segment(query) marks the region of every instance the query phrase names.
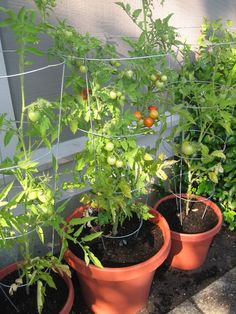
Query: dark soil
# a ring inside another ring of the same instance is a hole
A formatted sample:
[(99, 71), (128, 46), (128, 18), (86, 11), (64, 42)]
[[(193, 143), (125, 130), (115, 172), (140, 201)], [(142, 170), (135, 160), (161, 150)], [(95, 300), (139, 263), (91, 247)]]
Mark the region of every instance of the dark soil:
[[(186, 201), (174, 198), (164, 202), (159, 205), (158, 210), (166, 219), (172, 231), (180, 232), (188, 234), (194, 234), (204, 232), (209, 230), (213, 228), (217, 224), (218, 220), (217, 216), (212, 209), (201, 202), (191, 201), (189, 203), (189, 208), (190, 210), (187, 216), (186, 214)], [(181, 209), (182, 215), (178, 214), (180, 213), (180, 207)], [(181, 222), (181, 216), (182, 218), (182, 225)]]
[[(142, 226), (138, 233), (129, 237), (119, 238), (115, 239), (107, 237), (100, 238), (93, 241), (89, 243), (90, 249), (100, 261), (104, 267), (124, 267), (133, 265), (144, 261), (148, 259), (154, 255), (159, 251), (163, 244), (163, 236), (160, 228), (154, 224), (148, 221), (144, 221)], [(129, 222), (122, 225), (122, 228), (118, 231), (118, 235), (125, 235), (129, 234), (137, 228), (140, 222), (137, 223), (136, 218), (129, 220)], [(83, 252), (77, 244), (76, 246), (73, 242), (69, 242), (69, 247), (72, 252), (83, 260)], [(88, 233), (88, 230), (84, 231)]]
[[(36, 299), (37, 295), (37, 290), (36, 285), (30, 287), (30, 294), (28, 295), (26, 294), (26, 290), (24, 287), (18, 288), (16, 292), (10, 298), (17, 310), (13, 307), (0, 289), (0, 313), (9, 314), (38, 314), (37, 309), (37, 303)], [(46, 293), (45, 302), (42, 314), (58, 314), (63, 307), (66, 301), (68, 294), (68, 289), (63, 279), (59, 276), (55, 274), (52, 274), (57, 289), (46, 287)], [(3, 284), (10, 285), (13, 283), (18, 276), (18, 272), (13, 272), (1, 281)], [(9, 296), (9, 288), (3, 288), (5, 293)]]
[[(220, 277), (226, 272), (236, 266), (236, 232), (229, 232), (224, 225), (222, 229), (215, 237), (212, 244), (207, 258), (203, 266), (197, 270), (189, 271), (183, 271), (175, 269), (170, 269), (168, 265), (164, 264), (156, 271), (149, 298), (146, 308), (142, 310), (139, 314), (163, 314), (167, 313), (172, 309)], [(83, 297), (80, 291), (79, 284), (76, 274), (74, 272), (73, 277), (75, 292), (75, 302), (71, 314), (92, 314), (83, 301)]]

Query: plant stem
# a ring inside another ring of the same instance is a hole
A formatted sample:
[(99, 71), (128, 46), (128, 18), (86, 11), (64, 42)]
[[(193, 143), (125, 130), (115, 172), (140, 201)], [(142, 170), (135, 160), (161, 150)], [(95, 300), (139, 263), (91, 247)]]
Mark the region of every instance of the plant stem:
[(146, 40), (148, 41), (148, 37), (147, 35), (148, 31), (147, 24), (147, 18), (146, 3), (147, 5), (146, 0), (142, 0), (143, 15), (144, 19), (144, 28)]

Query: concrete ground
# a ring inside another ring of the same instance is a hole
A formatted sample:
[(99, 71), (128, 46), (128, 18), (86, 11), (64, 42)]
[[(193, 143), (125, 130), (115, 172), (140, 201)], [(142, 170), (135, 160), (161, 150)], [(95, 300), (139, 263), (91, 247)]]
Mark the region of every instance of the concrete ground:
[(217, 280), (179, 305), (167, 314), (236, 314), (236, 267), (235, 267)]

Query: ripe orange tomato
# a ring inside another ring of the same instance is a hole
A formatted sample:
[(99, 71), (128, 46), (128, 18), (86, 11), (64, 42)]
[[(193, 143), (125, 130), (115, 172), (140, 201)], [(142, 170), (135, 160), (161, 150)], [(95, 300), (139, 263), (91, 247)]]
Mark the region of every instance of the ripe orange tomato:
[(153, 126), (154, 122), (154, 120), (150, 117), (146, 117), (145, 119), (144, 117), (143, 123), (145, 126), (151, 128)]
[(142, 114), (138, 111), (136, 111), (133, 113), (135, 117), (139, 120), (143, 119), (142, 118)]
[(156, 110), (150, 110), (149, 115), (153, 120), (154, 118), (154, 120), (158, 118), (158, 111)]

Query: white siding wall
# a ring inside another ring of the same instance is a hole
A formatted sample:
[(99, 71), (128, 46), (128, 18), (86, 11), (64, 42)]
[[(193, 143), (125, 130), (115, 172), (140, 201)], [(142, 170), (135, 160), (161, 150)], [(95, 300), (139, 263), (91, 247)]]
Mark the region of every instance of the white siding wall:
[[(129, 19), (121, 9), (114, 3), (118, 0), (58, 0), (56, 12), (58, 16), (65, 19), (82, 32), (87, 32), (100, 37), (109, 37), (111, 36), (118, 37), (126, 35), (131, 36), (136, 36), (138, 31), (136, 27), (131, 23)], [(199, 27), (204, 16), (214, 19), (221, 17), (224, 19), (232, 19), (236, 24), (236, 0), (230, 0), (166, 0), (166, 1), (163, 7), (157, 4), (160, 1), (154, 0), (155, 8), (155, 15), (158, 16), (163, 17), (170, 13), (174, 13), (172, 24), (177, 27)], [(28, 6), (33, 2), (29, 0), (3, 0), (3, 5), (13, 8), (19, 9), (22, 5)], [(130, 3), (135, 8), (141, 7), (141, 0), (129, 0), (124, 2)], [(185, 32), (191, 41), (195, 31), (192, 29)]]
[[(121, 36), (130, 36), (134, 37), (138, 36), (139, 32), (138, 28), (133, 24), (123, 10), (115, 4), (116, 0), (57, 0), (58, 4), (56, 10), (56, 16), (65, 19), (83, 33), (88, 32), (93, 35), (106, 40), (114, 40), (121, 43)], [(163, 17), (171, 13), (175, 13), (171, 21), (172, 25), (176, 27), (180, 27), (179, 31), (184, 39), (186, 37), (189, 43), (195, 43), (203, 17), (205, 16), (211, 19), (215, 19), (221, 17), (225, 20), (232, 19), (236, 26), (236, 0), (166, 0), (163, 7), (159, 5), (157, 0), (153, 0), (155, 7), (155, 16)], [(60, 76), (59, 69), (57, 70), (45, 73), (40, 73), (27, 79), (26, 78), (27, 98), (29, 102), (39, 96), (51, 99), (55, 98), (59, 93), (59, 80)], [(20, 105), (18, 104), (19, 92), (18, 84), (17, 80), (9, 80), (10, 87), (14, 109), (17, 118), (20, 112)], [(21, 6), (31, 6), (33, 1), (27, 0), (2, 0), (1, 5), (18, 10)], [(4, 30), (1, 34), (3, 49), (11, 49), (15, 47), (14, 41), (11, 33)], [(5, 56), (6, 65), (8, 73), (13, 73), (17, 72), (17, 58), (9, 55)], [(141, 0), (127, 0), (135, 8), (141, 7)], [(37, 65), (42, 66), (47, 59), (41, 60)], [(120, 44), (120, 52), (124, 52), (123, 45)]]

